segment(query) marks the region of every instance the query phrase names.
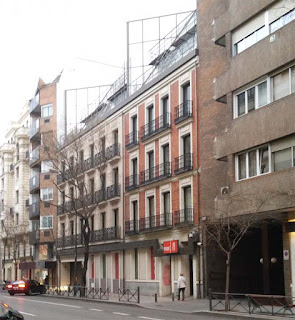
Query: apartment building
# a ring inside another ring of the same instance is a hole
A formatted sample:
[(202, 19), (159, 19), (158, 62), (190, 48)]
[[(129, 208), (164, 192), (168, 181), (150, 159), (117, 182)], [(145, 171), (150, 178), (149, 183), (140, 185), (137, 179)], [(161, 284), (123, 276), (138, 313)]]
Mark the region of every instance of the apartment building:
[[(257, 293), (294, 295), (293, 281), (294, 275), (294, 222), (294, 155), (295, 128), (294, 124), (295, 80), (295, 48), (294, 44), (295, 24), (295, 1), (256, 1), (228, 0), (208, 2), (204, 0), (199, 0), (198, 5), (199, 48), (200, 66), (199, 81), (200, 93), (198, 103), (200, 107), (200, 157), (201, 215), (203, 220), (219, 212), (225, 202), (238, 195), (242, 196), (239, 205), (234, 206), (234, 214), (262, 215), (266, 213), (272, 213), (272, 219), (262, 221), (259, 228), (253, 229), (241, 242), (233, 255), (231, 266), (232, 273), (231, 292), (253, 292)], [(225, 266), (224, 260), (208, 247), (206, 251), (206, 287), (215, 290), (224, 290)]]
[(5, 137), (6, 142), (0, 147), (1, 164), (0, 168), (1, 176), (1, 187), (0, 191), (1, 203), (1, 246), (2, 280), (13, 281), (19, 279), (23, 276), (30, 276), (30, 270), (21, 270), (21, 263), (32, 261), (32, 248), (29, 242), (29, 214), (28, 210), (29, 202), (29, 190), (28, 186), (29, 178), (29, 106), (25, 105), (18, 120), (12, 123)]
[(34, 96), (30, 101), (30, 180), (29, 184), (30, 198), (29, 214), (30, 224), (30, 243), (34, 248), (34, 261), (31, 263), (25, 263), (21, 266), (23, 270), (32, 270), (31, 278), (43, 283), (47, 275), (50, 284), (57, 284), (56, 252), (55, 254), (56, 231), (57, 199), (56, 176), (50, 153), (52, 150), (49, 141), (54, 141), (56, 134), (56, 87), (59, 77), (51, 83), (47, 84), (40, 78)]
[[(59, 189), (58, 224), (58, 233), (57, 250), (59, 258), (59, 285), (63, 287), (82, 283), (84, 256), (84, 239), (82, 235), (83, 224), (89, 223), (89, 260), (86, 281), (88, 287), (107, 289), (117, 294), (120, 280), (122, 252), (118, 248), (123, 238), (123, 187), (122, 130), (122, 112), (113, 112), (107, 104), (100, 107), (85, 120), (85, 127), (82, 132), (76, 135), (73, 141), (59, 151), (58, 162), (61, 167), (57, 180)], [(75, 267), (77, 276), (75, 280)]]
[(125, 256), (126, 270), (125, 278), (129, 288), (140, 286), (142, 294), (150, 294), (158, 292), (161, 297), (177, 291), (177, 280), (181, 272), (185, 274), (188, 284), (186, 291), (187, 296), (196, 294), (196, 287), (198, 267), (197, 258), (197, 248), (191, 233), (198, 222), (197, 198), (192, 195), (197, 194), (197, 167), (196, 163), (197, 145), (196, 118), (196, 90), (197, 56), (193, 55), (184, 58), (185, 62), (156, 84), (152, 86), (143, 94), (129, 104), (124, 110), (125, 136), (125, 228), (126, 242), (134, 242), (134, 248), (126, 250)]

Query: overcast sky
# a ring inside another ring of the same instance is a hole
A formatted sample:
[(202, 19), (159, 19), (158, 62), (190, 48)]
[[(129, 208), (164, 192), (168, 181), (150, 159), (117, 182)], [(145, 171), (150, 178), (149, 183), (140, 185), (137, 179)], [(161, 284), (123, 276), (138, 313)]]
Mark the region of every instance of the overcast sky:
[[(107, 64), (122, 67), (126, 56), (126, 25), (127, 21), (180, 12), (194, 10), (196, 6), (196, 0), (91, 0), (0, 0), (0, 28), (1, 32), (0, 69), (0, 98), (1, 104), (0, 133), (2, 142), (10, 121), (16, 119), (26, 101), (33, 97), (39, 76), (46, 82), (50, 82), (63, 70), (72, 70), (73, 74), (78, 70), (88, 74), (92, 84), (103, 84), (109, 81), (109, 77), (114, 78), (120, 73), (122, 69), (102, 65)], [(101, 62), (102, 64), (88, 62), (80, 58)]]

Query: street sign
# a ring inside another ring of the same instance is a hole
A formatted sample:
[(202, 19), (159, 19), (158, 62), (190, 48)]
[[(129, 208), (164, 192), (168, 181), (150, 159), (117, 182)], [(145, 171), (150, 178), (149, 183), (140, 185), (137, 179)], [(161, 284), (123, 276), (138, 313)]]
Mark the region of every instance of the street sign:
[(178, 253), (178, 240), (173, 240), (171, 241), (164, 241), (163, 244), (163, 253), (166, 254)]

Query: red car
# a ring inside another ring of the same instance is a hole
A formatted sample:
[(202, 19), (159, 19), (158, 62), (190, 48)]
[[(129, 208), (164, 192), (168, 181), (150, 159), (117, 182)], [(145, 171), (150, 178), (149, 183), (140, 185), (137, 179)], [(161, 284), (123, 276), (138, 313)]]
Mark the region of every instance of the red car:
[(46, 293), (46, 289), (44, 285), (42, 285), (38, 282), (34, 280), (26, 280), (24, 281), (18, 281), (12, 282), (9, 284), (7, 286), (8, 293), (11, 295), (23, 293), (27, 295), (39, 294), (43, 294)]

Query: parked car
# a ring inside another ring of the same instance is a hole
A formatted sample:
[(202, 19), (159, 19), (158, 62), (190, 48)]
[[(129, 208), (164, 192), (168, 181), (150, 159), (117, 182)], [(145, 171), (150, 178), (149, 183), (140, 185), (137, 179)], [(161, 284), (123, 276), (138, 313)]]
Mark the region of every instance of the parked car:
[(16, 310), (12, 309), (9, 305), (0, 300), (0, 320), (24, 320), (24, 319), (23, 315)]
[(27, 295), (39, 294), (43, 294), (47, 291), (46, 290), (45, 286), (34, 280), (24, 280), (19, 281), (16, 281), (9, 284), (7, 286), (8, 293), (11, 295), (23, 293)]

